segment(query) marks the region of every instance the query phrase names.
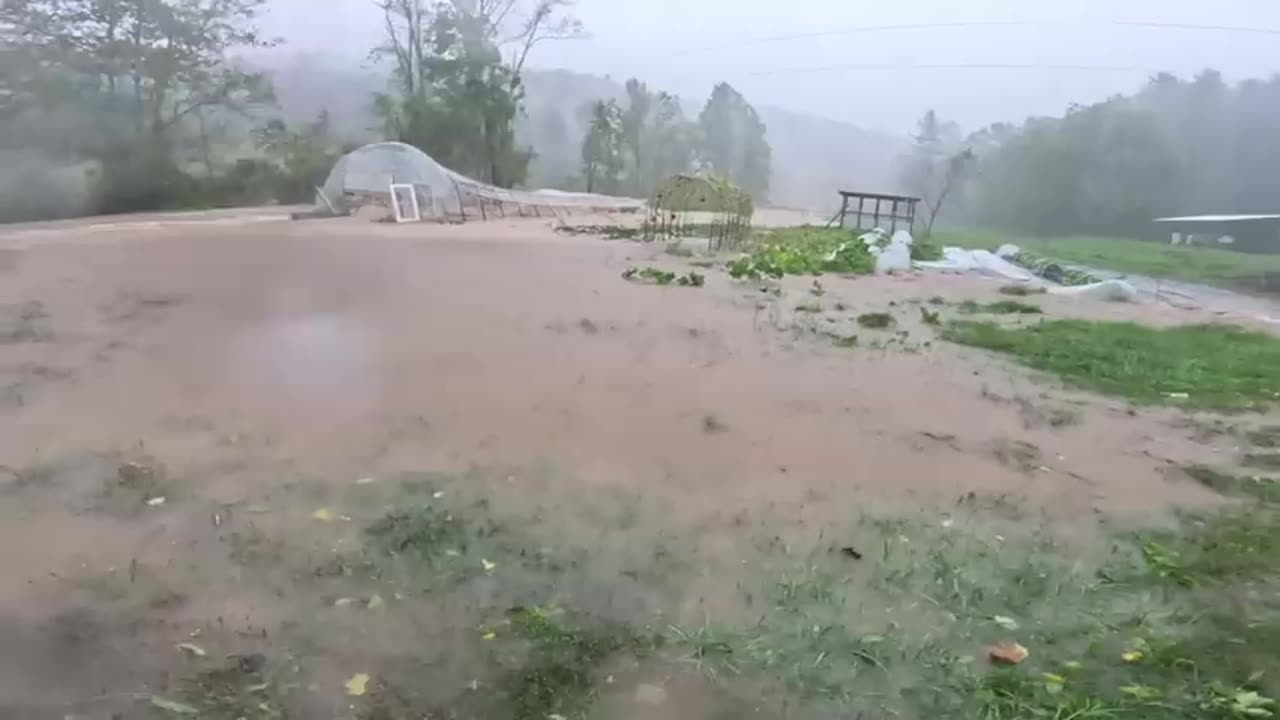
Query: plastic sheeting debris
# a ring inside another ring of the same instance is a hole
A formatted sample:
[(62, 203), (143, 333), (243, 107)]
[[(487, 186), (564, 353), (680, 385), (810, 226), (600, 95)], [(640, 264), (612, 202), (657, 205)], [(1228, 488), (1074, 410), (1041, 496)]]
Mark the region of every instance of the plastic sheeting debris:
[(943, 251), (943, 259), (939, 261), (923, 261), (914, 263), (916, 267), (958, 273), (978, 273), (985, 276), (1007, 281), (1026, 283), (1032, 282), (1036, 278), (1033, 274), (1003, 259), (990, 251), (982, 250), (970, 250), (947, 246)]
[(1056, 295), (1112, 302), (1137, 302), (1139, 298), (1139, 292), (1134, 286), (1124, 280), (1107, 280), (1087, 285), (1055, 287), (1049, 288), (1048, 293)]

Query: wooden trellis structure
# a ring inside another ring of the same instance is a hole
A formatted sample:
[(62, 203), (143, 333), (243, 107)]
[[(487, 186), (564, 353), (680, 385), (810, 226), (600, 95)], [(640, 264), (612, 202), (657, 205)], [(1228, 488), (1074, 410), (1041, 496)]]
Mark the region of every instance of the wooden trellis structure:
[(901, 227), (913, 232), (917, 206), (921, 200), (917, 197), (901, 195), (856, 192), (839, 190), (842, 201), (840, 212), (828, 226), (838, 221), (840, 227), (854, 230), (871, 229), (883, 227), (882, 223), (887, 221), (890, 225), (887, 229), (891, 234)]
[(750, 234), (755, 205), (750, 195), (728, 181), (712, 177), (680, 174), (670, 179), (658, 189), (650, 205), (650, 216), (643, 228), (644, 240), (649, 241), (657, 239), (677, 239), (685, 237), (707, 237), (710, 251), (738, 247)]

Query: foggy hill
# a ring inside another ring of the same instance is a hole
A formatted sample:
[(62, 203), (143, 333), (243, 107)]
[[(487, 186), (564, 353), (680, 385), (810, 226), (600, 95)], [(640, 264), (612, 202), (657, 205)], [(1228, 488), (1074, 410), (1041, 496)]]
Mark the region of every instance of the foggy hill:
[[(768, 129), (768, 140), (773, 149), (773, 177), (770, 204), (828, 210), (835, 204), (835, 188), (893, 190), (896, 186), (895, 161), (905, 149), (907, 139), (862, 129), (850, 124), (760, 104), (756, 108)], [(531, 167), (531, 186), (557, 186), (578, 173), (581, 142), (587, 127), (586, 108), (598, 99), (625, 99), (624, 80), (564, 70), (529, 70), (525, 72), (526, 97), (524, 114), (517, 120), (517, 135), (521, 144), (534, 147), (537, 155)], [(380, 140), (371, 111), (371, 94), (384, 89), (386, 77), (370, 68), (334, 65), (317, 56), (301, 54), (261, 64), (272, 73), (282, 116), (291, 121), (310, 120), (323, 110), (328, 110), (336, 128), (352, 140)], [(685, 116), (695, 120), (706, 98), (681, 98)]]

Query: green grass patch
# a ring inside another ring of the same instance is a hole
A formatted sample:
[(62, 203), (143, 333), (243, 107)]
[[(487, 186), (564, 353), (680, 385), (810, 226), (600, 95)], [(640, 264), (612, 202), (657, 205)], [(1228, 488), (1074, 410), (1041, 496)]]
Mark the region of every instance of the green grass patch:
[(506, 706), (505, 716), (517, 720), (542, 720), (555, 717), (581, 717), (596, 696), (602, 680), (602, 663), (622, 652), (635, 656), (646, 654), (661, 643), (661, 637), (641, 634), (626, 626), (617, 624), (579, 625), (561, 608), (514, 608), (508, 612), (510, 634), (526, 644), (521, 662), (502, 676), (499, 682), (501, 704)]
[(1280, 483), (1273, 478), (1249, 476), (1226, 472), (1205, 465), (1191, 465), (1183, 468), (1184, 472), (1190, 477), (1206, 487), (1227, 496), (1244, 497), (1251, 497), (1270, 502), (1280, 502)]
[(814, 302), (798, 304), (794, 309), (797, 313), (817, 314), (823, 312), (823, 307), (820, 303)]
[(1008, 296), (1023, 297), (1034, 295), (1045, 294), (1046, 290), (1042, 287), (1036, 287), (1020, 284), (1008, 284), (1003, 286), (999, 290), (1000, 293)]
[(1256, 411), (1270, 407), (1280, 395), (1280, 339), (1229, 325), (1199, 325), (1160, 329), (1129, 323), (1055, 320), (1028, 327), (1006, 328), (990, 322), (956, 322), (945, 328), (943, 336), (946, 340), (1009, 354), (1030, 367), (1055, 374), (1074, 386), (1126, 398), (1141, 404), (1172, 404), (1193, 408), (1226, 411)]
[(984, 230), (936, 230), (933, 237), (942, 245), (993, 250), (1003, 244), (1012, 243), (1033, 254), (1066, 263), (1120, 272), (1228, 287), (1251, 287), (1257, 285), (1257, 280), (1263, 273), (1280, 272), (1280, 255), (1249, 254), (1216, 248), (1179, 246), (1121, 238), (1079, 236), (1054, 238), (1035, 238)]
[(982, 304), (972, 301), (965, 301), (959, 305), (960, 312), (967, 314), (1043, 314), (1042, 309), (1034, 304), (1011, 300), (1003, 300)]

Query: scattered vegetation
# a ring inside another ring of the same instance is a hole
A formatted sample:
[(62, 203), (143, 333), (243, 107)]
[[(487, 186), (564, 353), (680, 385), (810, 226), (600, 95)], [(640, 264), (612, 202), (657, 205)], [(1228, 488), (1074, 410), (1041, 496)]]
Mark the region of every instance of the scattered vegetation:
[(817, 314), (823, 312), (823, 307), (820, 303), (814, 302), (801, 303), (795, 307), (795, 312), (811, 314)]
[(1008, 284), (1001, 287), (999, 291), (1001, 294), (1018, 297), (1024, 297), (1033, 295), (1046, 294), (1046, 289), (1042, 287), (1035, 287), (1023, 284)]
[(927, 325), (934, 326), (941, 326), (941, 316), (939, 312), (927, 310), (929, 309), (922, 307), (919, 308), (921, 316), (922, 322)]
[(619, 653), (644, 654), (662, 642), (660, 637), (640, 635), (624, 624), (601, 624), (594, 627), (576, 626), (563, 608), (516, 608), (508, 612), (510, 635), (528, 644), (521, 663), (504, 674), (500, 681), (500, 690), (512, 720), (544, 720), (557, 717), (580, 717), (595, 697), (602, 678), (602, 663)]
[(623, 279), (636, 282), (641, 282), (664, 286), (673, 284), (683, 287), (703, 287), (705, 283), (705, 276), (699, 273), (693, 272), (682, 275), (652, 267), (647, 267), (642, 269), (630, 268), (622, 274)]
[(1186, 407), (1226, 411), (1262, 410), (1272, 405), (1280, 395), (1280, 339), (1229, 325), (1197, 325), (1160, 329), (1129, 323), (1070, 320), (1054, 320), (1023, 328), (1004, 328), (990, 322), (956, 322), (944, 330), (944, 339), (1009, 354), (1030, 367), (1054, 373), (1073, 385), (1145, 404), (1174, 404)]
[(972, 301), (966, 301), (960, 304), (959, 309), (963, 314), (1043, 314), (1042, 309), (1036, 305), (1012, 300), (1004, 300), (982, 304)]
[(855, 232), (839, 229), (826, 229), (807, 226), (767, 231), (756, 242), (756, 247), (746, 255), (730, 263), (729, 272), (732, 277), (749, 279), (780, 278), (786, 275), (819, 275), (823, 273), (872, 274), (875, 268), (875, 259)]
[(1201, 484), (1223, 495), (1237, 497), (1252, 497), (1272, 503), (1280, 503), (1280, 483), (1272, 478), (1240, 475), (1226, 472), (1204, 465), (1191, 465), (1182, 469), (1190, 477)]
[(642, 228), (616, 225), (568, 225), (562, 224), (555, 227), (556, 232), (573, 235), (601, 235), (610, 240), (619, 239), (638, 239)]
[(911, 259), (914, 261), (935, 261), (942, 260), (944, 255), (943, 250), (943, 246), (937, 242), (930, 236), (913, 237), (913, 243), (911, 249)]
[(857, 321), (859, 326), (870, 329), (886, 329), (895, 325), (896, 321), (890, 313), (877, 312), (872, 313), (865, 313), (858, 316)]

